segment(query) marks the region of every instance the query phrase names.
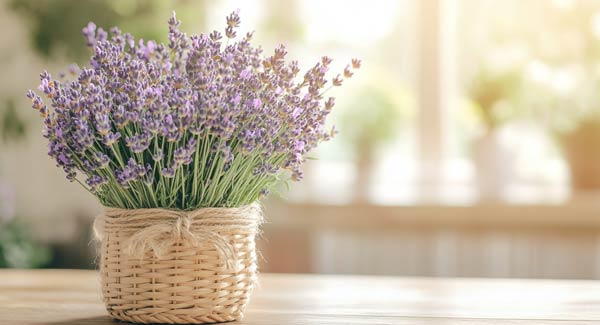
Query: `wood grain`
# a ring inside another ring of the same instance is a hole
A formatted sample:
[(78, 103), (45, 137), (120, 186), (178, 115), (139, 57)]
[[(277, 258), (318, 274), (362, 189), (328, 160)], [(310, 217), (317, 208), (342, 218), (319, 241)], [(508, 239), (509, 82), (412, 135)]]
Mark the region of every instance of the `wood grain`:
[[(254, 293), (242, 324), (464, 324), (591, 324), (600, 323), (600, 281), (477, 279), (409, 278), (386, 277), (262, 274), (260, 278), (261, 285)], [(0, 324), (114, 324), (108, 317), (100, 300), (100, 288), (96, 271), (56, 270), (0, 270)]]

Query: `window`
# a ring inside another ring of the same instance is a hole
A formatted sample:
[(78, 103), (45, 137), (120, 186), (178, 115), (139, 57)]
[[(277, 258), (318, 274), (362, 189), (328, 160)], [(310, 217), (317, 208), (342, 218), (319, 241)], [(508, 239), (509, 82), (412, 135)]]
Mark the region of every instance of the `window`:
[(243, 26), (261, 26), (261, 32), (255, 35), (270, 50), (282, 40), (288, 41), (290, 55), (299, 59), (306, 69), (324, 52), (336, 58), (333, 70), (341, 70), (353, 56), (364, 60), (364, 69), (341, 90), (333, 89), (330, 93), (338, 99), (332, 120), (341, 132), (335, 139), (319, 148), (305, 168), (305, 180), (286, 194), (290, 199), (340, 203), (364, 201), (380, 204), (414, 204), (418, 203), (471, 204), (484, 200), (497, 200), (517, 203), (560, 202), (569, 197), (569, 167), (554, 139), (550, 120), (563, 120), (563, 115), (554, 113), (548, 106), (573, 106), (564, 98), (585, 97), (576, 91), (587, 78), (583, 64), (593, 59), (600, 29), (600, 4), (587, 0), (519, 1), (463, 0), (341, 1), (253, 0), (241, 2), (223, 1), (209, 9), (208, 25), (218, 25), (223, 15), (232, 7), (241, 6), (245, 19)]

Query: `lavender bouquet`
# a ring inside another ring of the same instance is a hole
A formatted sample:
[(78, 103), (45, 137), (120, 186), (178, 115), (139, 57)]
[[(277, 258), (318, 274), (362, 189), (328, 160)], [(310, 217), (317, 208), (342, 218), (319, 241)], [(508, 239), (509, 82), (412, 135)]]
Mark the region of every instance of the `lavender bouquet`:
[(114, 27), (109, 33), (91, 23), (82, 30), (93, 53), (88, 67), (72, 69), (73, 81), (53, 80), (48, 72), (42, 72), (40, 89), (50, 101), (50, 108), (31, 90), (26, 94), (44, 119), (44, 136), (49, 140), (49, 154), (65, 172), (69, 180), (78, 182), (98, 198), (105, 207), (105, 214), (96, 218), (95, 231), (101, 242), (100, 274), (105, 304), (110, 315), (119, 320), (146, 323), (213, 323), (240, 319), (256, 279), (255, 237), (262, 219), (260, 208), (255, 202), (281, 181), (302, 179), (301, 167), (306, 153), (336, 132), (325, 129), (326, 118), (334, 105), (334, 98), (323, 98), (328, 87), (340, 86), (361, 64), (354, 59), (341, 74), (330, 80), (325, 79), (332, 59), (324, 57), (301, 77), (298, 62), (285, 62), (286, 48), (279, 45), (270, 56), (263, 56), (260, 47), (251, 46), (251, 33), (234, 42), (241, 18), (235, 12), (228, 16), (224, 43), (221, 32), (189, 37), (179, 30), (180, 23), (174, 15), (169, 21), (169, 45), (135, 39)]
[(237, 207), (249, 204), (266, 195), (273, 186), (286, 177), (296, 180), (302, 179), (301, 167), (305, 154), (322, 141), (329, 140), (335, 131), (325, 129), (325, 121), (334, 104), (334, 97), (324, 98), (325, 87), (338, 86), (360, 66), (360, 60), (353, 60), (342, 73), (330, 81), (325, 78), (332, 60), (325, 56), (301, 77), (297, 61), (286, 62), (286, 48), (282, 44), (269, 56), (263, 56), (261, 48), (251, 46), (252, 32), (234, 42), (240, 21), (238, 12), (228, 15), (224, 38), (219, 31), (189, 37), (179, 30), (180, 21), (174, 15), (169, 21), (168, 45), (136, 39), (114, 27), (108, 32), (90, 23), (82, 31), (93, 54), (88, 67), (71, 69), (72, 81), (53, 79), (48, 72), (42, 72), (39, 90), (49, 99), (50, 109), (32, 89), (27, 92), (27, 96), (44, 119), (44, 137), (48, 139), (49, 154), (65, 172), (69, 180), (78, 182), (108, 207), (133, 208), (161, 208), (191, 210), (206, 207)]

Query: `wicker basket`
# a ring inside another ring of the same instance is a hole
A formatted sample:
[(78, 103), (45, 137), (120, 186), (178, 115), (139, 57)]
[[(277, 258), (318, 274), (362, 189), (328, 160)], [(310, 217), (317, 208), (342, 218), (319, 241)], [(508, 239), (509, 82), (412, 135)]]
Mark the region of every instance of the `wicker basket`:
[(130, 210), (107, 208), (105, 215), (98, 218), (95, 224), (96, 232), (102, 241), (100, 268), (102, 291), (107, 310), (114, 319), (140, 323), (198, 324), (240, 320), (255, 283), (257, 271), (256, 262), (255, 239), (261, 220), (260, 208), (256, 205), (237, 209), (201, 209), (189, 212), (155, 209)]

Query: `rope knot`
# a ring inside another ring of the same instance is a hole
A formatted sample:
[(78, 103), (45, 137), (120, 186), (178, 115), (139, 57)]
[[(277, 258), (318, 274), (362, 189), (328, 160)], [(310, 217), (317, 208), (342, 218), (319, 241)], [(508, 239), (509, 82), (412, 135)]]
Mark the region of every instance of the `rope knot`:
[(181, 241), (182, 239), (182, 232), (190, 232), (190, 228), (191, 222), (189, 217), (185, 215), (181, 214), (174, 220), (176, 220), (172, 228), (172, 232), (177, 241)]

